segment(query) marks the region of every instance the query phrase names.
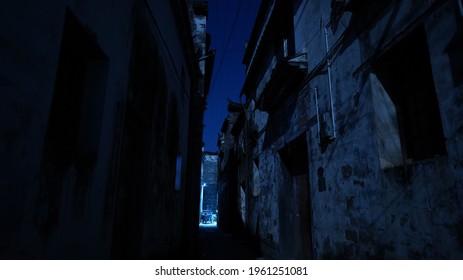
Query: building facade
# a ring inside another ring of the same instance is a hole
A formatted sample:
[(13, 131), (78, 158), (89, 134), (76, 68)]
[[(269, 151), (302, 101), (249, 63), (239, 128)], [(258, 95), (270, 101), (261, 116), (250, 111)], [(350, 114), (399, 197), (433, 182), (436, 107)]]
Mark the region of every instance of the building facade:
[(246, 77), (242, 92), (246, 99), (244, 123), (233, 139), (235, 148), (228, 157), (236, 158), (236, 185), (241, 187), (243, 194), (235, 193), (236, 197), (244, 197), (241, 218), (247, 230), (260, 241), (262, 251), (268, 258), (361, 259), (454, 259), (463, 257), (462, 205), (463, 189), (462, 146), (463, 40), (463, 8), (460, 0), (432, 1), (376, 1), (346, 0), (320, 1), (295, 0), (291, 1), (263, 0), (245, 53)]
[(200, 206), (200, 211), (207, 210), (211, 210), (215, 214), (218, 208), (217, 197), (217, 184), (218, 162), (218, 153), (214, 152), (203, 152), (202, 169), (202, 173), (201, 184), (202, 190)]
[(209, 52), (206, 33), (207, 1), (150, 1), (50, 1), (38, 3), (32, 1), (3, 3), (0, 12), (0, 82), (1, 92), (0, 113), (3, 120), (0, 129), (0, 201), (3, 209), (0, 215), (0, 258), (54, 259), (163, 258), (192, 256), (197, 229), (199, 193), (201, 152), (201, 134), (196, 133), (201, 126), (205, 101), (208, 91), (210, 59), (203, 57)]
[(230, 102), (227, 107), (228, 115), (223, 123), (217, 145), (219, 149), (218, 162), (218, 176), (217, 180), (218, 200), (218, 220), (217, 225), (222, 229), (228, 231), (240, 231), (245, 227), (241, 216), (241, 198), (240, 194), (242, 193), (241, 187), (238, 183), (238, 167), (239, 165), (237, 156), (239, 155), (238, 137), (244, 123), (244, 117), (245, 107), (241, 104)]

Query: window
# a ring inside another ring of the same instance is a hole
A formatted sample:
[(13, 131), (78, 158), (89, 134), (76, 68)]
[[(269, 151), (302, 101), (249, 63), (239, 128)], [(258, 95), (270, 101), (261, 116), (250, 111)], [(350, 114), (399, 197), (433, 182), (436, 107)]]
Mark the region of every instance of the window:
[(380, 158), (380, 165), (382, 169), (403, 165), (403, 159), (402, 148), (399, 131), (397, 120), (397, 110), (389, 95), (374, 73), (370, 73), (369, 80), (369, 84), (372, 95), (373, 104), (375, 115), (374, 120), (376, 125), (378, 146)]
[(381, 56), (373, 65), (373, 69), (379, 80), (386, 90), (395, 106), (403, 154), (405, 160), (423, 160), (439, 155), (447, 155), (438, 102), (436, 95), (424, 26), (420, 26), (401, 41)]

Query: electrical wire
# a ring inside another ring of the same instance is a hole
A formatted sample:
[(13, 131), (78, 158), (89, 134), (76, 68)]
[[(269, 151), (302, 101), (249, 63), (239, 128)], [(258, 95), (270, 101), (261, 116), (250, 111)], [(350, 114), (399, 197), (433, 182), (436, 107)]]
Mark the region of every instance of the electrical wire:
[(238, 8), (236, 13), (235, 13), (233, 21), (231, 30), (229, 33), (226, 43), (225, 48), (220, 58), (219, 63), (217, 67), (217, 71), (213, 80), (211, 84), (211, 93), (214, 89), (221, 70), (225, 56), (227, 53), (228, 48), (230, 44), (231, 39), (234, 33), (234, 30), (236, 26), (237, 20), (239, 17), (241, 10), (243, 2), (243, 0), (240, 0)]
[(148, 1), (149, 0), (144, 1), (152, 18), (154, 25), (164, 47), (165, 51), (166, 51), (171, 62), (171, 65), (173, 68), (175, 76), (177, 79), (183, 90), (184, 95), (185, 95), (188, 100), (190, 99), (190, 94), (188, 90), (187, 90), (185, 86), (184, 81), (181, 77), (180, 72), (177, 68), (177, 66), (173, 58), (173, 56), (168, 45), (166, 40), (158, 24), (155, 16)]

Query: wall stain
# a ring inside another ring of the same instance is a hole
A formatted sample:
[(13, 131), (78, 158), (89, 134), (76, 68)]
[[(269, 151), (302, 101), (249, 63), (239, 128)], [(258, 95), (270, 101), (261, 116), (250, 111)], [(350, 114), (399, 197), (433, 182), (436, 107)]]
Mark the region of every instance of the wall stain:
[(347, 164), (347, 165), (342, 166), (342, 173), (344, 178), (348, 178), (352, 175), (353, 171), (352, 167), (351, 166)]
[(354, 180), (353, 183), (355, 185), (359, 186), (363, 188), (365, 187), (365, 182), (363, 181), (358, 180)]

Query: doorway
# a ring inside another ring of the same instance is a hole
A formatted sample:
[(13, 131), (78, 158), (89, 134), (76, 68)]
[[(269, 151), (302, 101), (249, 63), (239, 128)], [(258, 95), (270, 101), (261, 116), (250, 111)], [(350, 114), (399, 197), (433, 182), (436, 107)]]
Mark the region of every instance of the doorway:
[(280, 190), (279, 208), (280, 230), (280, 253), (282, 259), (310, 259), (312, 256), (312, 245), (311, 226), (312, 220), (311, 215), (309, 175), (308, 174), (308, 155), (306, 135), (304, 133), (292, 141), (278, 152), (282, 162), (282, 175), (283, 180)]

